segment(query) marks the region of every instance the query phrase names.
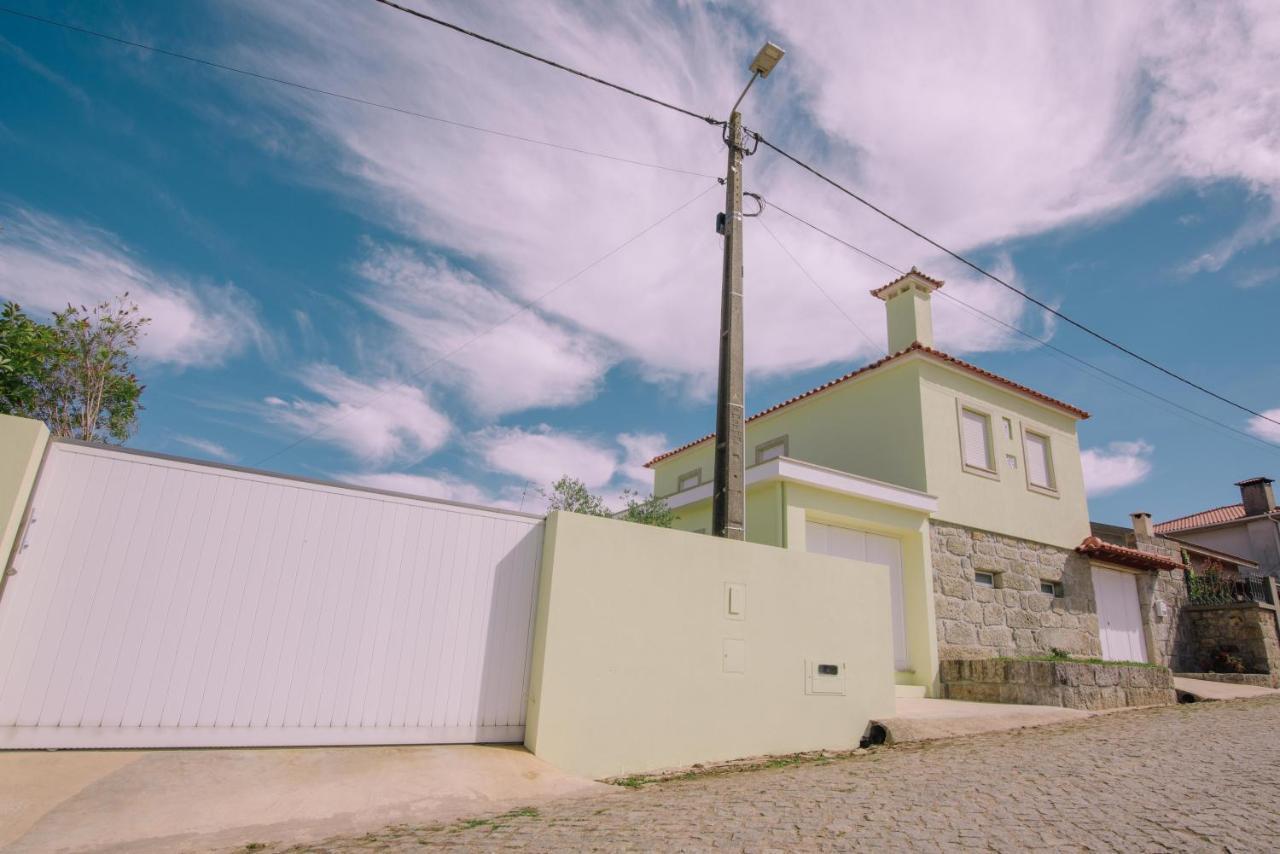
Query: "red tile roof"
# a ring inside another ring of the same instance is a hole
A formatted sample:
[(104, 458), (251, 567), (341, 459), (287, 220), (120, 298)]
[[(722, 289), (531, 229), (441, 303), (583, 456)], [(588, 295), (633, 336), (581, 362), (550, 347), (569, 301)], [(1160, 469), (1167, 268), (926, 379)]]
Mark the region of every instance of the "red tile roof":
[(1183, 565), (1177, 560), (1159, 555), (1109, 543), (1095, 536), (1089, 536), (1075, 550), (1090, 557), (1133, 568), (1155, 570), (1179, 569)]
[(870, 291), (871, 295), (878, 298), (885, 299), (883, 294), (896, 286), (909, 277), (913, 276), (923, 280), (933, 285), (937, 288), (943, 287), (945, 282), (922, 273), (913, 266), (910, 271), (889, 283), (876, 289)]
[[(1022, 385), (918, 342), (914, 342), (904, 349), (772, 406), (745, 419), (748, 423), (842, 383), (891, 363), (913, 353), (917, 353), (964, 370), (1060, 409), (1077, 418), (1084, 419), (1090, 417), (1088, 412)], [(650, 467), (659, 462), (714, 438), (712, 433), (657, 456), (644, 465)]]
[(1238, 503), (1215, 508), (1156, 524), (1154, 528), (1155, 533), (1164, 534), (1210, 526), (1235, 521), (1246, 517), (1243, 503)]

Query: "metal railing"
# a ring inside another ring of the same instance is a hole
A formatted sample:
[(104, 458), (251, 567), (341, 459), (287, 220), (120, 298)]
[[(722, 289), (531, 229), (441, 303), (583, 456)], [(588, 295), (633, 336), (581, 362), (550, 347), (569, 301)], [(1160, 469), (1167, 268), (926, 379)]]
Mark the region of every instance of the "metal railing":
[(1263, 576), (1253, 576), (1229, 577), (1211, 571), (1201, 575), (1187, 569), (1186, 580), (1190, 604), (1202, 605), (1252, 602), (1274, 605), (1271, 585), (1268, 578)]

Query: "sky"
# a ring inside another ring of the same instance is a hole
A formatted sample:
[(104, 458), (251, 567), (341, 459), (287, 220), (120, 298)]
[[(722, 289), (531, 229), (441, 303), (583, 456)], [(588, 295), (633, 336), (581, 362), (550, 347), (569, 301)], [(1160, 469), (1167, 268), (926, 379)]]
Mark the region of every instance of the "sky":
[[(540, 510), (539, 488), (567, 472), (614, 501), (623, 491), (652, 489), (646, 459), (713, 430), (721, 250), (714, 217), (723, 207), (724, 146), (718, 128), (568, 75), (371, 2), (51, 3), (13, 0), (14, 9), (397, 109), (386, 109), (285, 86), (0, 14), (0, 294), (42, 317), (61, 306), (129, 294), (152, 320), (139, 354), (145, 407), (132, 447), (482, 504)], [(1280, 421), (1280, 46), (1280, 6), (1270, 3), (471, 3), (410, 0), (409, 5), (701, 113), (723, 117), (747, 79), (746, 66), (765, 38), (784, 46), (787, 57), (743, 102), (746, 125), (1062, 312), (1231, 399)], [(767, 201), (745, 230), (747, 409), (754, 412), (884, 354), (884, 306), (867, 293), (896, 274), (782, 214), (794, 213), (899, 268), (914, 266), (948, 282), (933, 311), (939, 348), (1092, 412), (1079, 430), (1093, 519), (1120, 523), (1138, 509), (1163, 519), (1238, 500), (1235, 480), (1280, 473), (1280, 427), (1195, 392), (1045, 314), (762, 148), (745, 160), (745, 187)], [(1015, 327), (1115, 376), (1103, 376), (1009, 328)]]

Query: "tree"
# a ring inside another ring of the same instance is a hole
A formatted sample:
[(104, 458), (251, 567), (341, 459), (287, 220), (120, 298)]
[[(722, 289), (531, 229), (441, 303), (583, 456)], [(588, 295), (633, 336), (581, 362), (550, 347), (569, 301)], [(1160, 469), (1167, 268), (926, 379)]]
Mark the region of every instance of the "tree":
[(591, 493), (581, 480), (565, 475), (551, 485), (550, 491), (540, 490), (548, 500), (548, 510), (562, 510), (587, 515), (616, 518), (637, 523), (670, 528), (676, 515), (663, 499), (652, 496), (642, 496), (634, 490), (624, 490), (622, 496), (626, 503), (626, 509), (616, 513), (607, 507), (603, 498)]
[(42, 324), (29, 318), (16, 303), (6, 303), (0, 317), (0, 409), (6, 413), (43, 420), (55, 436), (122, 443), (135, 431), (143, 387), (132, 370), (132, 359), (148, 318), (139, 316), (138, 306), (129, 301), (127, 293), (114, 302), (103, 302), (91, 307), (69, 305), (65, 311), (53, 313), (52, 324)]

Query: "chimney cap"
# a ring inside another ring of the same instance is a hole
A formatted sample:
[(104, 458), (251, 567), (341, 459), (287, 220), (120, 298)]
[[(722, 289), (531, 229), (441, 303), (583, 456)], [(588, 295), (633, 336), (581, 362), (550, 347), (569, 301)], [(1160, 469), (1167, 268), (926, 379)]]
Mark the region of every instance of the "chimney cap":
[(1144, 517), (1151, 518), (1151, 513), (1144, 511), (1138, 511), (1130, 514), (1131, 518), (1136, 517)]
[(1259, 484), (1269, 484), (1275, 481), (1272, 479), (1264, 476), (1260, 476), (1236, 482), (1235, 485), (1239, 487), (1249, 486)]
[(918, 288), (926, 293), (930, 293), (944, 285), (944, 281), (926, 275), (913, 266), (908, 272), (887, 284), (869, 292), (873, 296), (886, 301), (892, 297), (912, 288)]

